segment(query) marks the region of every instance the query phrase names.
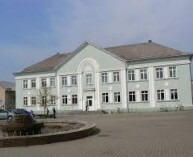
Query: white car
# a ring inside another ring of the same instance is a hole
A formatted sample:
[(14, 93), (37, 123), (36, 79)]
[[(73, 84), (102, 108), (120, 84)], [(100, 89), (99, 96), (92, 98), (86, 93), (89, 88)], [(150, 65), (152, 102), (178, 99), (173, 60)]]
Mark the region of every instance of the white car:
[(15, 114), (4, 109), (0, 109), (0, 119), (7, 119), (12, 118)]

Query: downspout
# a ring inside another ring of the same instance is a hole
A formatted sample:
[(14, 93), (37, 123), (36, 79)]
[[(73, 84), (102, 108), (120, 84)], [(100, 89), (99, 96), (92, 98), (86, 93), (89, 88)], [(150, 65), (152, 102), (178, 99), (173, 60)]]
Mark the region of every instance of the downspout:
[(127, 111), (129, 114), (129, 110), (128, 97), (128, 83), (127, 79), (128, 81), (127, 76), (127, 60), (125, 63), (125, 70), (126, 76), (125, 74), (126, 86), (126, 101)]

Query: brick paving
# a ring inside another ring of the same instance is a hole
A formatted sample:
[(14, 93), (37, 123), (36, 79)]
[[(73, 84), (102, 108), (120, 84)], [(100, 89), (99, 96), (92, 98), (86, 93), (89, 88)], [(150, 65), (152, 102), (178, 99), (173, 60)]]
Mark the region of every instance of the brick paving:
[(120, 157), (188, 157), (193, 157), (193, 111), (183, 111), (181, 112), (173, 112), (163, 113), (159, 112), (145, 113), (139, 113), (104, 115), (67, 116), (59, 117), (68, 120), (83, 120), (96, 123), (97, 127), (102, 131), (96, 135), (81, 139), (67, 142), (63, 142), (51, 144), (34, 146), (25, 147), (3, 148), (0, 149), (0, 157)]

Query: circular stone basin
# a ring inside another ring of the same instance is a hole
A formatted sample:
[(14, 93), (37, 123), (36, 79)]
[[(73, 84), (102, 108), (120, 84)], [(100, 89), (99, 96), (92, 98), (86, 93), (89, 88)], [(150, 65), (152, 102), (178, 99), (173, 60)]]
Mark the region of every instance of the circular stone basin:
[(37, 122), (32, 116), (28, 115), (15, 115), (14, 117), (8, 120), (6, 124), (2, 126), (2, 130), (4, 134), (8, 133), (8, 136), (19, 136), (32, 135), (41, 133), (41, 128), (45, 125), (41, 122)]
[(94, 123), (89, 123), (81, 121), (46, 121), (48, 122), (44, 122), (44, 127), (42, 127), (41, 132), (41, 134), (21, 136), (2, 136), (1, 131), (1, 127), (4, 125), (0, 126), (0, 148), (5, 147), (12, 147), (23, 146), (38, 145), (52, 143), (66, 141), (78, 139), (93, 135), (94, 133), (95, 135), (98, 130), (96, 128)]

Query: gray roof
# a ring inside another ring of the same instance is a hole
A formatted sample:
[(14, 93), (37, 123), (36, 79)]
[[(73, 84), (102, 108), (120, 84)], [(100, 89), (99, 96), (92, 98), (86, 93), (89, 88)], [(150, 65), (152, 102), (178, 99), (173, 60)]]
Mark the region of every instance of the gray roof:
[(7, 89), (15, 90), (15, 83), (4, 81), (0, 81), (0, 86), (4, 89), (6, 90)]
[[(104, 48), (104, 50), (126, 61), (140, 60), (151, 59), (155, 59), (171, 57), (178, 56), (190, 55), (190, 54), (182, 52), (178, 50), (171, 48), (152, 42), (148, 42), (146, 43), (135, 44), (129, 45), (124, 45), (112, 47)], [(37, 72), (42, 72), (55, 70), (57, 67), (69, 59), (72, 54), (73, 57), (72, 53), (67, 53), (59, 54), (60, 53), (57, 54), (52, 56), (44, 60), (30, 66), (22, 70), (23, 71), (14, 74), (20, 74)], [(89, 43), (87, 42), (86, 42), (87, 44)]]

